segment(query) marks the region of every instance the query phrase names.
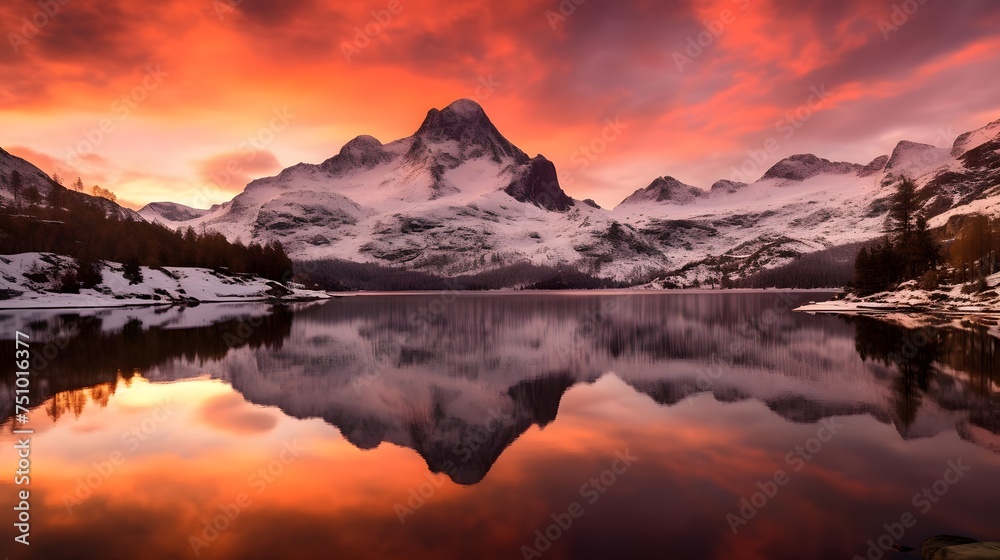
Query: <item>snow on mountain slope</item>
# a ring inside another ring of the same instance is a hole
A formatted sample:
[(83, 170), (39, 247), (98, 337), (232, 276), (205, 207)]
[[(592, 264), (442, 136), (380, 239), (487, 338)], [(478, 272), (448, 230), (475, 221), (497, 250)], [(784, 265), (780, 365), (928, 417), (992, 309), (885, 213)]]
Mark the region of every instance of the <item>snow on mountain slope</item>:
[(951, 151), (951, 155), (956, 158), (960, 157), (970, 150), (994, 139), (1000, 134), (1000, 120), (996, 120), (981, 128), (960, 135), (955, 141)]
[(329, 293), (307, 290), (298, 285), (281, 286), (275, 282), (257, 277), (223, 273), (201, 268), (165, 267), (155, 269), (141, 267), (142, 281), (134, 284), (125, 278), (123, 267), (120, 263), (103, 262), (101, 266), (102, 282), (92, 289), (81, 289), (76, 293), (63, 293), (59, 291), (60, 271), (71, 270), (76, 262), (72, 258), (46, 253), (23, 253), (15, 255), (0, 256), (0, 309), (97, 307), (201, 302), (242, 302), (264, 300), (329, 299)]
[(403, 267), (445, 276), (476, 272), (517, 262), (552, 265), (568, 262), (585, 273), (621, 279), (657, 272), (670, 285), (714, 283), (785, 263), (800, 254), (880, 236), (894, 187), (904, 175), (917, 181), (919, 202), (930, 216), (961, 214), (1000, 194), (1000, 121), (959, 136), (950, 149), (900, 140), (892, 152), (865, 164), (831, 161), (812, 154), (795, 154), (776, 163), (752, 184), (720, 179), (707, 191), (664, 175), (631, 195), (612, 211), (573, 200), (560, 189), (554, 165), (541, 155), (531, 158), (502, 136), (476, 102), (460, 99), (442, 110), (431, 109), (415, 135), (385, 144), (370, 136), (360, 136), (344, 145), (339, 154), (319, 164), (297, 164), (272, 177), (254, 180), (235, 199), (206, 211), (159, 203), (144, 207), (141, 215), (173, 227), (206, 227), (242, 242), (280, 240), (295, 260), (331, 258)]
[(502, 136), (476, 102), (460, 99), (442, 110), (431, 109), (415, 135), (385, 144), (370, 136), (360, 136), (344, 145), (339, 154), (319, 164), (297, 164), (272, 177), (255, 180), (231, 201), (202, 214), (163, 205), (148, 205), (141, 215), (171, 227), (203, 226), (244, 242), (280, 240), (293, 258), (300, 260), (331, 258), (393, 265), (451, 275), (525, 261), (540, 264), (577, 263), (582, 269), (597, 270), (604, 275), (619, 275), (636, 267), (654, 268), (657, 258), (650, 252), (636, 251), (618, 237), (606, 243), (599, 238), (611, 229), (613, 220), (607, 212), (573, 200), (560, 189), (554, 165), (542, 156), (530, 157)]
[(162, 217), (164, 221), (175, 222), (179, 222), (198, 218), (212, 211), (214, 208), (206, 210), (192, 208), (181, 204), (170, 202), (154, 202), (145, 206), (139, 213), (144, 219)]
[(612, 211), (616, 218), (635, 227), (643, 235), (656, 237), (675, 268), (663, 278), (677, 285), (720, 281), (722, 276), (739, 277), (761, 268), (782, 265), (796, 255), (833, 246), (871, 239), (881, 234), (894, 187), (904, 176), (916, 180), (918, 199), (936, 227), (952, 216), (987, 210), (1000, 214), (1000, 120), (983, 128), (960, 136), (951, 149), (905, 141), (899, 142), (890, 156), (880, 156), (867, 165), (826, 160), (811, 154), (794, 155), (777, 162), (757, 181), (748, 185), (719, 180), (710, 191), (693, 192), (678, 182), (670, 188), (685, 195), (651, 196), (652, 185), (633, 194)]
[(620, 205), (628, 206), (651, 202), (666, 202), (676, 204), (688, 204), (694, 202), (698, 198), (706, 197), (708, 193), (697, 187), (685, 184), (672, 177), (667, 176), (658, 178), (645, 188), (637, 191), (622, 201)]
[(885, 167), (886, 179), (892, 180), (907, 177), (918, 179), (925, 174), (953, 161), (950, 155), (950, 149), (931, 145), (912, 142), (903, 140), (899, 142), (894, 149)]
[[(884, 212), (871, 210), (871, 201), (889, 193), (889, 187), (882, 187), (876, 178), (859, 176), (860, 164), (854, 172), (842, 173), (839, 166), (830, 171), (817, 171), (800, 166), (802, 158), (797, 157), (790, 162), (779, 162), (780, 169), (765, 178), (736, 190), (716, 189), (696, 199), (696, 203), (683, 205), (665, 204), (653, 201), (618, 206), (613, 212), (622, 222), (632, 224), (644, 235), (655, 237), (671, 257), (675, 272), (668, 279), (680, 284), (718, 280), (721, 273), (736, 277), (764, 267), (775, 266), (787, 262), (796, 255), (874, 237), (884, 222)], [(788, 177), (807, 177), (798, 181)]]

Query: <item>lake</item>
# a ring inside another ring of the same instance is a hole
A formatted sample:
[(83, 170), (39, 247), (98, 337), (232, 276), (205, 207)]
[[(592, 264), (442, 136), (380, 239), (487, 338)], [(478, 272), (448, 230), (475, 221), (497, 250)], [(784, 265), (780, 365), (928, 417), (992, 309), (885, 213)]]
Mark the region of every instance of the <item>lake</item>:
[[(790, 311), (799, 304), (830, 297), (823, 293), (739, 292), (731, 293), (565, 293), (365, 295), (279, 308), (261, 304), (75, 311), (0, 311), (1, 345), (8, 362), (0, 382), (0, 469), (0, 557), (45, 559), (428, 558), (552, 558), (802, 559), (903, 558), (878, 547), (898, 543), (918, 548), (925, 537), (945, 533), (1000, 541), (1000, 347), (981, 325), (909, 329), (870, 319), (815, 316)], [(30, 335), (31, 364), (28, 423), (16, 422), (15, 331)], [(30, 547), (16, 543), (19, 490), (30, 490)], [(30, 429), (30, 484), (14, 485), (22, 428)]]

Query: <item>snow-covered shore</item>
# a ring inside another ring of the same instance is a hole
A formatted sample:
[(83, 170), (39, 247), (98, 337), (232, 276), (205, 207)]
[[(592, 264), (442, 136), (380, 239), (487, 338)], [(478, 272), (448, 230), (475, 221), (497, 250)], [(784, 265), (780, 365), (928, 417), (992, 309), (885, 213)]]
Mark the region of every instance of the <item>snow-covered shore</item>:
[(125, 278), (123, 265), (105, 261), (101, 267), (102, 282), (92, 289), (80, 289), (78, 293), (63, 293), (58, 290), (59, 280), (57, 271), (72, 269), (75, 261), (68, 257), (46, 253), (23, 253), (0, 256), (0, 309), (111, 307), (146, 305), (265, 301), (297, 301), (327, 299), (332, 296), (326, 291), (309, 290), (300, 285), (290, 283), (283, 285), (273, 281), (243, 274), (229, 274), (201, 268), (164, 267), (158, 268), (141, 267), (142, 281), (134, 284)]
[(828, 301), (814, 302), (798, 307), (795, 311), (825, 314), (868, 315), (908, 328), (939, 327), (952, 327), (962, 329), (974, 327), (985, 327), (991, 336), (1000, 338), (1000, 273), (986, 277), (986, 289), (973, 293), (963, 293), (962, 285), (947, 285), (935, 290), (919, 289), (915, 280), (902, 284), (898, 290), (861, 297), (846, 293)]
[(820, 313), (885, 313), (907, 311), (918, 313), (949, 314), (961, 315), (974, 314), (1000, 314), (1000, 294), (997, 289), (1000, 284), (1000, 273), (986, 277), (986, 286), (984, 290), (972, 293), (963, 293), (962, 285), (946, 285), (934, 290), (919, 289), (916, 281), (907, 282), (901, 285), (898, 290), (861, 297), (849, 294), (828, 301), (811, 303), (797, 308), (797, 311)]

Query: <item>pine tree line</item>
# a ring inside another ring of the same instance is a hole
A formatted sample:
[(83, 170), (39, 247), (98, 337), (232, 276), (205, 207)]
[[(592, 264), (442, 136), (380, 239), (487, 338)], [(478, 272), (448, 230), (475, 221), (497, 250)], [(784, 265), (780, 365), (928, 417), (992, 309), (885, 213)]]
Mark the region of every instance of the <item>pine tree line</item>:
[[(946, 271), (940, 271), (939, 266), (945, 263), (945, 255), (940, 244), (929, 229), (926, 216), (920, 209), (915, 182), (905, 177), (897, 186), (890, 202), (890, 208), (886, 223), (886, 235), (860, 250), (856, 259), (852, 290), (862, 296), (893, 289), (900, 283), (909, 280), (920, 280), (923, 288), (935, 288)], [(971, 258), (964, 253), (958, 258), (960, 248), (969, 245), (969, 254), (975, 253), (976, 258), (981, 258), (979, 244), (971, 243), (972, 236), (966, 236), (970, 240), (967, 244), (961, 234), (958, 241), (952, 245), (948, 252), (948, 261), (958, 269)], [(982, 239), (977, 235), (976, 240)]]
[[(105, 260), (124, 263), (127, 277), (140, 281), (139, 267), (200, 267), (239, 273), (248, 273), (283, 282), (291, 277), (292, 263), (279, 242), (242, 244), (230, 242), (221, 234), (207, 231), (197, 232), (192, 228), (174, 231), (162, 225), (107, 215), (105, 209), (92, 198), (64, 187), (52, 180), (45, 199), (46, 206), (38, 205), (39, 200), (25, 209), (16, 201), (10, 205), (0, 206), (0, 254), (12, 254), (28, 252), (47, 252), (70, 256), (78, 260), (77, 280), (86, 287), (95, 286), (93, 271), (97, 269), (96, 283), (100, 283), (98, 261)], [(20, 177), (5, 178), (8, 185), (13, 181), (20, 182)]]

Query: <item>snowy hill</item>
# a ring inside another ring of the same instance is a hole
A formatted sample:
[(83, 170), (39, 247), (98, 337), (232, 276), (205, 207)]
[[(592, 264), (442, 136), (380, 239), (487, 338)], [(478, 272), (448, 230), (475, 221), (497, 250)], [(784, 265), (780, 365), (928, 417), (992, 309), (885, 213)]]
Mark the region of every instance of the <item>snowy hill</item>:
[(120, 263), (104, 262), (101, 266), (102, 281), (92, 289), (83, 289), (70, 293), (60, 291), (60, 272), (73, 269), (74, 260), (63, 256), (41, 253), (24, 253), (15, 255), (0, 256), (0, 309), (98, 307), (178, 303), (190, 304), (197, 302), (236, 302), (281, 300), (329, 299), (329, 295), (325, 292), (307, 290), (295, 284), (283, 285), (250, 275), (228, 274), (207, 269), (183, 267), (141, 268), (142, 282), (129, 282)]

